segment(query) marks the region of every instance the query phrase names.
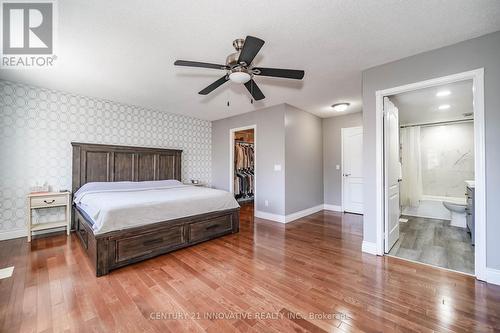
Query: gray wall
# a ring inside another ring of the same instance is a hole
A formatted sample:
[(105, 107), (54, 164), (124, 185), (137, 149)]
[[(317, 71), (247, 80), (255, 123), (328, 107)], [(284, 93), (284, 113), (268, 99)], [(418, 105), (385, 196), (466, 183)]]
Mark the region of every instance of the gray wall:
[(342, 179), (341, 170), (336, 170), (336, 165), (341, 166), (341, 128), (363, 126), (363, 117), (361, 112), (323, 119), (323, 146), (324, 192), (324, 200), (325, 204), (335, 205), (340, 206), (342, 202), (341, 194)]
[[(230, 129), (252, 125), (256, 125), (256, 179), (257, 199), (256, 206), (257, 210), (269, 213), (284, 215), (285, 211), (285, 131), (284, 123), (285, 104), (275, 106), (212, 122), (212, 184), (217, 188), (228, 190), (230, 186), (229, 173), (229, 154), (230, 144), (229, 137)], [(283, 167), (281, 171), (274, 171), (274, 164), (279, 164)], [(268, 208), (263, 204), (266, 199), (270, 202)]]
[[(186, 181), (193, 178), (198, 179), (205, 183), (210, 183), (211, 173), (211, 122), (158, 110), (153, 110), (90, 97), (77, 95), (0, 80), (0, 156), (9, 158), (0, 158), (0, 239), (19, 236), (26, 230), (27, 213), (26, 208), (26, 196), (31, 185), (47, 182), (55, 189), (71, 189), (71, 141), (114, 144), (147, 146), (183, 149), (182, 179)], [(60, 215), (65, 214), (63, 210), (39, 210), (35, 218), (40, 222), (61, 219)]]
[(323, 204), (323, 147), (322, 120), (318, 117), (290, 105), (285, 105), (285, 163), (286, 167), (285, 178), (285, 214), (289, 214)]
[(500, 134), (500, 62), (500, 32), (491, 34), (435, 50), (369, 69), (363, 72), (363, 105), (365, 176), (365, 191), (364, 240), (370, 242), (376, 242), (376, 202), (372, 199), (376, 196), (375, 171), (375, 91), (479, 68), (485, 68), (485, 128), (486, 150), (486, 202), (487, 230), (486, 234), (487, 242), (487, 266), (496, 269), (500, 269), (500, 220), (497, 206), (500, 201)]

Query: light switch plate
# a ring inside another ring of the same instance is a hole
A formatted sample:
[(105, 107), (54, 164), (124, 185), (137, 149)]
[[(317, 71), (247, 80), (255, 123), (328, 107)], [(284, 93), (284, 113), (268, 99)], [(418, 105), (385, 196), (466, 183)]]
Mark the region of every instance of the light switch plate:
[(336, 165), (336, 170), (340, 170), (340, 165)]
[(282, 169), (280, 164), (275, 164), (274, 167), (274, 171), (281, 171)]

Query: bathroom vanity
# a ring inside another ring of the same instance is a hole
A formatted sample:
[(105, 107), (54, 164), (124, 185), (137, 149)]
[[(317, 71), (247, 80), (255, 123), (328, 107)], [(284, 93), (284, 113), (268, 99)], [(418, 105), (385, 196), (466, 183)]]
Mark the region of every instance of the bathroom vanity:
[(473, 181), (466, 181), (466, 198), (467, 202), (466, 213), (466, 221), (467, 227), (471, 235), (471, 240), (473, 246), (475, 243), (475, 232), (474, 209), (474, 201), (475, 185)]

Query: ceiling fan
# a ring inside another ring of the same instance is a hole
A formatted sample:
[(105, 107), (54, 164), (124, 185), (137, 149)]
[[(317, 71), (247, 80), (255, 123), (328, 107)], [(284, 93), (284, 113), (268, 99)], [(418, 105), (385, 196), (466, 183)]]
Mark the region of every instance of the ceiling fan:
[(263, 76), (284, 78), (301, 80), (304, 76), (304, 70), (299, 70), (285, 69), (258, 67), (253, 67), (252, 62), (257, 54), (260, 50), (265, 42), (258, 38), (247, 35), (246, 39), (237, 39), (233, 41), (233, 47), (237, 50), (226, 58), (226, 64), (222, 65), (209, 63), (180, 60), (175, 61), (174, 65), (180, 66), (197, 67), (223, 70), (227, 71), (225, 75), (199, 92), (202, 96), (208, 94), (229, 80), (236, 83), (243, 83), (247, 89), (255, 100), (261, 100), (266, 98), (253, 79), (254, 76)]

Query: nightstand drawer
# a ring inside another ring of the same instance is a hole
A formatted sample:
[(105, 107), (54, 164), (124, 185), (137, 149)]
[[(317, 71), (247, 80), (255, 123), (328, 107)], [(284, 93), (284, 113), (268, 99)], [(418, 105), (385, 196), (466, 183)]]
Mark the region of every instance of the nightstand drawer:
[(47, 207), (62, 206), (67, 205), (67, 197), (66, 195), (63, 195), (59, 196), (52, 196), (36, 197), (32, 197), (30, 198), (31, 202), (31, 207), (34, 208), (42, 208)]

